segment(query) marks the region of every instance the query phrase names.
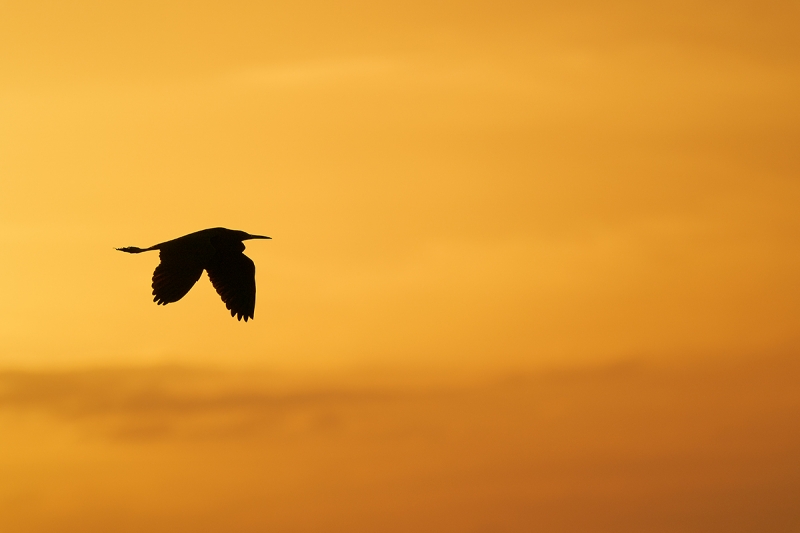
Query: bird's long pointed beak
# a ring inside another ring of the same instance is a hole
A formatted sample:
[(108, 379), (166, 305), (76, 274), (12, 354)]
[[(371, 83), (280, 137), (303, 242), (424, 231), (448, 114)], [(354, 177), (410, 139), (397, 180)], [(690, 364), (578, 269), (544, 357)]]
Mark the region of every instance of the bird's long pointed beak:
[(272, 238), (268, 236), (254, 235), (249, 235), (249, 233), (247, 239), (270, 239)]

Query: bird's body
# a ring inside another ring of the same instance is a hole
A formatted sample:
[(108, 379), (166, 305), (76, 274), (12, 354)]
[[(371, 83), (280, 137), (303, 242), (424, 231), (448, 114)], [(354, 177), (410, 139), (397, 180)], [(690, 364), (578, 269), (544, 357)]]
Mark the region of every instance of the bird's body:
[(242, 253), (245, 249), (244, 240), (253, 239), (270, 239), (270, 237), (249, 234), (245, 232), (223, 228), (211, 228), (193, 233), (143, 249), (136, 247), (117, 248), (118, 250), (130, 253), (139, 253), (148, 251), (159, 250), (161, 262), (154, 271), (152, 284), (154, 301), (161, 306), (180, 300), (201, 277), (203, 270), (207, 271), (212, 284), (233, 316), (246, 321), (254, 316), (256, 288), (255, 283), (255, 264)]

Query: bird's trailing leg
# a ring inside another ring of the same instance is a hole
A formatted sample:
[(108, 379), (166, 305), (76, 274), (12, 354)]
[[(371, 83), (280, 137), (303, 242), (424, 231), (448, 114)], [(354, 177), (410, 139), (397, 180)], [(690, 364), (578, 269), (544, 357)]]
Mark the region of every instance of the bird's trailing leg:
[(125, 247), (121, 248), (116, 248), (116, 251), (117, 250), (133, 254), (138, 253), (140, 253), (148, 251), (153, 250), (153, 248), (142, 249), (137, 247)]

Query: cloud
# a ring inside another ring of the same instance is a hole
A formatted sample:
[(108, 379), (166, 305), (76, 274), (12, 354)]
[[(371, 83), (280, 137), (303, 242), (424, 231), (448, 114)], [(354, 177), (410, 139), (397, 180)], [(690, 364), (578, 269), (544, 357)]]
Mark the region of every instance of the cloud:
[(171, 367), (154, 367), (139, 369), (104, 369), (56, 372), (7, 372), (0, 374), (0, 410), (44, 413), (57, 420), (78, 424), (81, 428), (116, 439), (141, 438), (225, 436), (228, 432), (239, 438), (241, 434), (268, 430), (299, 413), (310, 419), (310, 429), (314, 429), (317, 418), (324, 421), (326, 412), (348, 405), (386, 401), (393, 396), (388, 391), (378, 392), (358, 390), (316, 389), (281, 392), (262, 375), (255, 377), (218, 371)]
[(396, 76), (403, 71), (403, 65), (397, 61), (384, 58), (353, 57), (337, 59), (313, 61), (282, 65), (262, 66), (255, 66), (237, 71), (229, 74), (228, 80), (235, 84), (253, 85), (268, 87), (295, 87), (299, 86), (338, 83), (354, 80), (368, 80), (383, 79)]
[(198, 531), (216, 531), (226, 525), (242, 531), (297, 530), (399, 531), (441, 531), (445, 523), (460, 531), (481, 523), (493, 531), (646, 531), (670, 524), (683, 531), (732, 531), (742, 522), (764, 530), (790, 530), (798, 517), (794, 503), (800, 477), (796, 460), (800, 444), (793, 422), (800, 414), (800, 397), (796, 385), (800, 372), (796, 357), (789, 355), (724, 363), (709, 361), (662, 365), (631, 362), (605, 366), (565, 368), (456, 385), (402, 385), (400, 380), (330, 379), (326, 384), (284, 380), (275, 375), (174, 368), (9, 372), (0, 373), (0, 467), (5, 474), (0, 490), (0, 511), (10, 524), (39, 524), (42, 531), (81, 523), (81, 531), (108, 530), (108, 523), (126, 523), (132, 530), (174, 530), (177, 523)]

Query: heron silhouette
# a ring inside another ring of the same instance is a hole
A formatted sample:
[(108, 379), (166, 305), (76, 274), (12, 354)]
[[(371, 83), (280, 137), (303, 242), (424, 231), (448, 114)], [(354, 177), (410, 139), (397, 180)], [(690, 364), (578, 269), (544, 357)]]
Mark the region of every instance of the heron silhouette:
[(161, 263), (155, 269), (152, 280), (154, 302), (160, 305), (176, 302), (186, 295), (202, 275), (203, 270), (207, 271), (210, 281), (232, 315), (246, 322), (254, 316), (256, 290), (255, 279), (255, 266), (252, 260), (242, 253), (246, 249), (243, 241), (253, 239), (271, 239), (271, 237), (249, 234), (245, 232), (218, 227), (203, 230), (145, 248), (131, 247), (116, 248), (117, 250), (134, 254), (155, 250), (159, 250)]

